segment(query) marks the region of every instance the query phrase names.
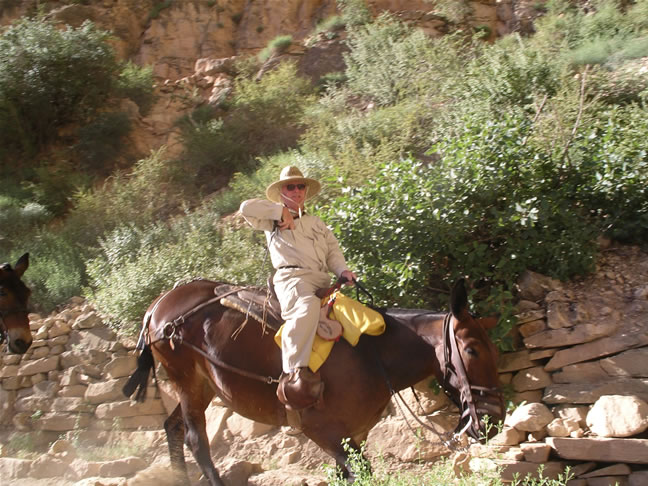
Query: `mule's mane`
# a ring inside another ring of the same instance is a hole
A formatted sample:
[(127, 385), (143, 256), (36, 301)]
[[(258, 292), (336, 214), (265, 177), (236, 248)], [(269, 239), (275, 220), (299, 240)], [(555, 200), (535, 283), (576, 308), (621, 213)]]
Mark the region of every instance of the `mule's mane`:
[(415, 319), (423, 316), (434, 319), (442, 319), (445, 314), (437, 311), (433, 311), (418, 309), (392, 308), (382, 308), (378, 311), (384, 316), (387, 323), (394, 322), (400, 324), (410, 325)]
[(437, 311), (433, 311), (418, 309), (392, 308), (384, 308), (380, 310), (382, 314), (396, 319), (400, 319), (413, 318), (424, 315), (429, 316), (442, 317), (446, 314)]

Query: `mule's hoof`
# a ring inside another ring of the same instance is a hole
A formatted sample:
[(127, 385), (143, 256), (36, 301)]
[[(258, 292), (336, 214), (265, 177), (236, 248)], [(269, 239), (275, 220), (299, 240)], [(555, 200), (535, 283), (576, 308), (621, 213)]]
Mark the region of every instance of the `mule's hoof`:
[(296, 370), (291, 373), (282, 375), (277, 389), (277, 396), (282, 403), (289, 409), (294, 410), (301, 410), (315, 405), (322, 399), (324, 387), (324, 383), (321, 380), (319, 372), (313, 373), (307, 366)]

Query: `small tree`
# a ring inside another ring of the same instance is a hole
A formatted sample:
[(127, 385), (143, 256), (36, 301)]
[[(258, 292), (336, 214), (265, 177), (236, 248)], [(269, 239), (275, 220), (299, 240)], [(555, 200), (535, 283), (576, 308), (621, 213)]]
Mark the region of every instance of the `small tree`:
[(41, 20), (21, 20), (6, 31), (0, 38), (0, 145), (6, 151), (28, 155), (33, 154), (56, 136), (58, 128), (68, 123), (89, 118), (110, 92), (113, 74), (118, 70), (113, 51), (106, 41), (108, 33), (99, 30), (88, 20), (79, 28), (58, 29), (53, 23)]

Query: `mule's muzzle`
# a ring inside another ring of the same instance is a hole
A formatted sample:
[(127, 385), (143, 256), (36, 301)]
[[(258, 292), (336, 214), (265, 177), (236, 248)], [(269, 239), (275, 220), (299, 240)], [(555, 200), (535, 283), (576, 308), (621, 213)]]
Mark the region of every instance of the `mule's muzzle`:
[(28, 350), (31, 345), (32, 341), (31, 340), (27, 341), (23, 339), (19, 339), (15, 340), (8, 340), (8, 348), (12, 353), (19, 354), (24, 354)]

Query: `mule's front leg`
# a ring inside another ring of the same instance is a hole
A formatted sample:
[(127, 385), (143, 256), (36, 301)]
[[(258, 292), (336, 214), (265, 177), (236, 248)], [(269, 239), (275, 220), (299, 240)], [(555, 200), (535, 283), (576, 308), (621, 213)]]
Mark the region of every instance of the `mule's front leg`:
[[(369, 462), (363, 454), (361, 448), (353, 439), (349, 439), (346, 447), (342, 445), (341, 452), (334, 456), (336, 460), (336, 464), (342, 471), (343, 477), (347, 479), (349, 483), (354, 483), (359, 477), (359, 473), (365, 471), (371, 476), (371, 466)], [(355, 471), (353, 467), (354, 464), (361, 466), (362, 470)], [(353, 463), (351, 460), (351, 456), (355, 456)]]

